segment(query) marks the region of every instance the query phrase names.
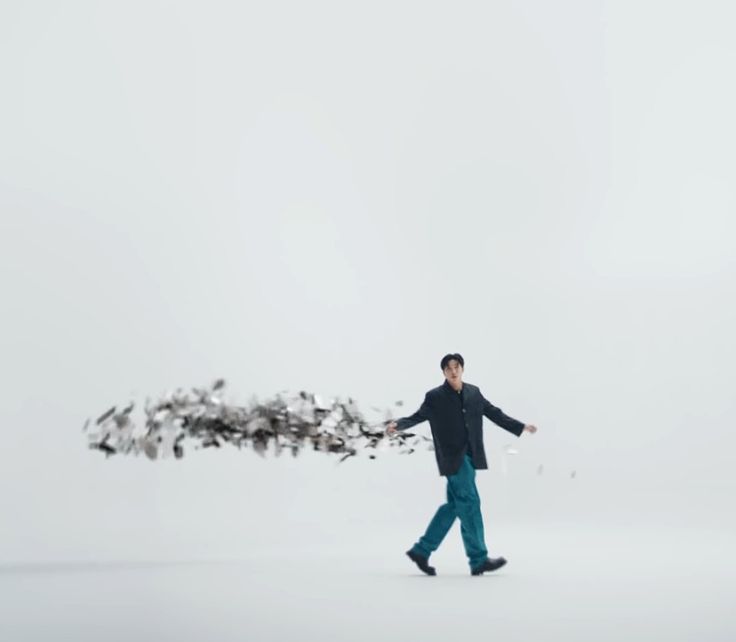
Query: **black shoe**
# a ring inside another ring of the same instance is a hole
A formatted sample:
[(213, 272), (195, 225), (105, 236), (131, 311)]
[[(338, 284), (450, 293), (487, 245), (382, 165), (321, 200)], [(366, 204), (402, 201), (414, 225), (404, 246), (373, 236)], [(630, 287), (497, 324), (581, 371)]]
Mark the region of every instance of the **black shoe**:
[(501, 556), (497, 558), (486, 558), (486, 559), (481, 566), (471, 569), (471, 575), (480, 575), (485, 572), (489, 571), (493, 571), (501, 567), (506, 564), (507, 560)]
[(410, 549), (411, 550), (406, 551), (406, 555), (413, 561), (416, 563), (420, 570), (421, 570), (428, 575), (436, 576), (436, 572), (434, 567), (428, 565), (428, 558), (420, 555), (414, 552)]

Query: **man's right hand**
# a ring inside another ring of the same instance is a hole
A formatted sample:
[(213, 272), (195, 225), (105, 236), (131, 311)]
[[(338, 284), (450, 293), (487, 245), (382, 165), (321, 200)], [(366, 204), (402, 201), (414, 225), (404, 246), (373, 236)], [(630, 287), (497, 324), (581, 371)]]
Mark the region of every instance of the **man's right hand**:
[(390, 436), (397, 432), (397, 424), (395, 421), (391, 421), (386, 427), (386, 431), (385, 429), (386, 434)]

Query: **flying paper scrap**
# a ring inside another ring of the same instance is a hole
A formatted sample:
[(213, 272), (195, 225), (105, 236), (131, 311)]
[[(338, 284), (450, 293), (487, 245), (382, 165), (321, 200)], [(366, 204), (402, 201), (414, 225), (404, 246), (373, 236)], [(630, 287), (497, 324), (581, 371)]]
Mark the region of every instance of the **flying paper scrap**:
[(149, 458), (183, 457), (185, 445), (193, 441), (195, 448), (220, 447), (227, 443), (239, 448), (250, 447), (262, 457), (271, 446), (276, 457), (286, 449), (295, 457), (302, 448), (310, 447), (315, 450), (342, 455), (339, 462), (364, 451), (374, 460), (378, 451), (387, 447), (395, 449), (401, 454), (410, 454), (421, 447), (433, 450), (432, 440), (427, 437), (401, 431), (390, 438), (385, 435), (385, 422), (368, 422), (352, 399), (327, 401), (316, 395), (303, 392), (289, 395), (280, 393), (269, 401), (242, 406), (225, 403), (222, 399), (226, 381), (219, 379), (207, 388), (193, 388), (187, 393), (180, 388), (153, 403), (147, 400), (145, 406), (145, 427), (138, 431), (132, 418), (133, 402), (118, 412), (115, 406), (101, 414), (90, 428), (91, 418), (84, 424), (83, 431), (87, 432), (89, 448), (103, 451), (108, 457), (114, 454), (138, 454), (142, 452)]

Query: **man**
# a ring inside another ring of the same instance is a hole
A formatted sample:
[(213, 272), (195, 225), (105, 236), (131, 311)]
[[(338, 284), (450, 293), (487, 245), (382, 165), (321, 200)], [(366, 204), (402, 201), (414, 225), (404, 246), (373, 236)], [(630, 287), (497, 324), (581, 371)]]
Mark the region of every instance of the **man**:
[(435, 569), (428, 564), (429, 555), (437, 549), (458, 516), (460, 520), (463, 543), (469, 560), (471, 575), (477, 575), (500, 568), (507, 562), (503, 557), (489, 558), (485, 542), (479, 495), (475, 483), (475, 469), (488, 469), (483, 443), (482, 420), (484, 415), (501, 427), (517, 436), (525, 432), (536, 433), (536, 426), (523, 423), (506, 415), (483, 396), (477, 386), (462, 381), (465, 360), (459, 353), (444, 355), (440, 364), (445, 377), (443, 384), (427, 392), (420, 408), (413, 415), (390, 422), (385, 429), (391, 435), (427, 420), (430, 424), (439, 474), (447, 477), (447, 502), (439, 507), (422, 537), (406, 553), (427, 575), (436, 575)]

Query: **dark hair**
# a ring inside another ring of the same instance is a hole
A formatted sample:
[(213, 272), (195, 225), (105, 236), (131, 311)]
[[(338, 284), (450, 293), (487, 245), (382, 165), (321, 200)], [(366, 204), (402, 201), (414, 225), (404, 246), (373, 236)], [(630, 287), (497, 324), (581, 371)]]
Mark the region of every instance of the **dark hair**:
[(442, 359), (440, 363), (442, 372), (448, 364), (450, 360), (454, 359), (458, 361), (464, 369), (464, 360), (462, 356), (458, 353), (447, 353)]

